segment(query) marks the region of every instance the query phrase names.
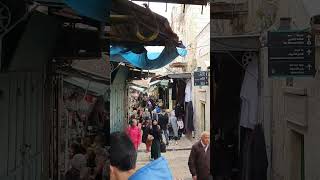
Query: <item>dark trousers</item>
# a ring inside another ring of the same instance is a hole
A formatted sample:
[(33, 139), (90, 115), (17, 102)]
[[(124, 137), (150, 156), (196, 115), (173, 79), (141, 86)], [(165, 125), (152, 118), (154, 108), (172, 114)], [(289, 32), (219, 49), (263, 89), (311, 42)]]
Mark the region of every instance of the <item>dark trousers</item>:
[(179, 129), (178, 132), (178, 138), (181, 138), (183, 133), (183, 129)]
[(160, 157), (161, 157), (160, 145), (160, 141), (155, 139), (154, 139), (152, 143), (151, 150), (151, 158), (153, 158), (155, 160), (159, 158)]

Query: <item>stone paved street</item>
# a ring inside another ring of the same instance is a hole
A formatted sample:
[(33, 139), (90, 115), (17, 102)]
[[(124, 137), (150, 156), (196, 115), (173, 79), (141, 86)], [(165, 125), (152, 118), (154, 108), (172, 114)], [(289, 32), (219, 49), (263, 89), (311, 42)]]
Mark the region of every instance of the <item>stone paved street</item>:
[[(192, 180), (191, 175), (188, 168), (188, 159), (192, 144), (197, 140), (191, 138), (191, 140), (185, 137), (183, 137), (179, 142), (178, 140), (178, 145), (175, 145), (172, 141), (171, 144), (167, 147), (167, 151), (166, 153), (162, 153), (162, 157), (163, 156), (168, 160), (170, 168), (174, 176), (177, 180)], [(139, 148), (138, 156), (137, 167), (140, 168), (150, 162), (149, 159), (150, 153), (146, 153), (145, 150), (145, 144), (141, 144)]]

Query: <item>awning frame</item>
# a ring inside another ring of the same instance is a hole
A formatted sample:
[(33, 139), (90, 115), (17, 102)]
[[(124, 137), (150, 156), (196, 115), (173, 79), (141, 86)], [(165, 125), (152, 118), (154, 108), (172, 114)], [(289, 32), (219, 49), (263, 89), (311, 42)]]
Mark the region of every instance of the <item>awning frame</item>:
[(259, 51), (261, 47), (260, 38), (260, 34), (256, 34), (252, 35), (241, 35), (221, 36), (212, 36), (211, 39), (211, 52), (217, 52), (236, 51), (246, 51), (257, 52)]

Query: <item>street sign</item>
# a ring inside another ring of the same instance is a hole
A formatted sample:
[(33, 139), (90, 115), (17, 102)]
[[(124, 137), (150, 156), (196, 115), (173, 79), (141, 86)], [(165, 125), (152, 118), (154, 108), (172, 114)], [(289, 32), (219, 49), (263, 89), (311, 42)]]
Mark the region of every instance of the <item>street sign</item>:
[(195, 71), (194, 74), (194, 86), (207, 86), (208, 84), (208, 71)]
[(315, 38), (310, 33), (304, 32), (268, 32), (268, 57), (269, 77), (275, 77), (284, 76), (288, 77), (311, 76), (315, 76), (315, 48), (314, 46), (315, 42)]
[(290, 76), (294, 77), (303, 76), (313, 76), (314, 74), (314, 64), (311, 62), (289, 62), (285, 60), (286, 61), (275, 61), (269, 62), (269, 76), (286, 76), (286, 77)]
[(269, 50), (270, 53), (269, 54), (270, 60), (278, 60), (278, 59), (282, 60), (284, 59), (289, 61), (296, 60), (308, 60), (312, 61), (313, 58), (314, 60), (315, 53), (315, 49), (312, 47), (284, 47), (286, 48), (278, 47), (270, 47)]
[(315, 39), (312, 34), (311, 34), (307, 32), (269, 32), (268, 35), (268, 46), (271, 47), (287, 47), (306, 46), (314, 46), (314, 43)]

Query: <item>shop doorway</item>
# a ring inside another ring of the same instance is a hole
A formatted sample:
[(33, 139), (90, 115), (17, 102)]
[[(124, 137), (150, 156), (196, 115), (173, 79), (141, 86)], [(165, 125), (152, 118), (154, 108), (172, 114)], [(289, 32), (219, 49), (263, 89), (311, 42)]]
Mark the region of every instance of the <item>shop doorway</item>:
[(240, 180), (242, 167), (241, 162), (241, 148), (239, 148), (244, 141), (240, 133), (239, 123), (240, 123), (241, 102), (240, 93), (245, 71), (241, 65), (241, 61), (243, 54), (242, 52), (232, 52), (232, 54), (220, 53), (216, 53), (213, 58), (213, 62), (215, 87), (215, 99), (213, 113), (213, 136), (217, 137), (213, 143), (213, 171), (216, 172), (213, 179), (223, 179)]

